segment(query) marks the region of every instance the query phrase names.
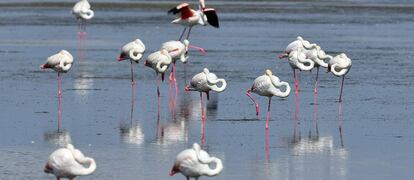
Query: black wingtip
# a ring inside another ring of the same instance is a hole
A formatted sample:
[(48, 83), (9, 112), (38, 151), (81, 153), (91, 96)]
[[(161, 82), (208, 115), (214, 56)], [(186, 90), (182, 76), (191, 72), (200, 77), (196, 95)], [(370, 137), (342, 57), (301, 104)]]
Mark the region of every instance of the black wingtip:
[(175, 7), (171, 9), (168, 11), (168, 14), (174, 14), (174, 15), (180, 12), (179, 8), (178, 10), (177, 7)]
[(205, 13), (204, 14), (207, 16), (207, 20), (210, 25), (216, 28), (219, 28), (219, 20), (215, 10), (207, 10), (203, 12)]

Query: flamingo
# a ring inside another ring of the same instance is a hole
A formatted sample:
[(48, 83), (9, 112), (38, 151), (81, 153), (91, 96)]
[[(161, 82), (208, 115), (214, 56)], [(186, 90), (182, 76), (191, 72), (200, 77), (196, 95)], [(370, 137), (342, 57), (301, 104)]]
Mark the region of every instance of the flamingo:
[[(199, 144), (194, 143), (192, 149), (187, 149), (181, 152), (177, 155), (173, 166), (169, 174), (171, 176), (179, 172), (185, 176), (189, 180), (190, 177), (198, 180), (200, 176), (208, 176), (210, 177), (219, 175), (223, 169), (223, 165), (221, 160), (215, 157), (211, 157), (206, 151), (202, 150)], [(212, 163), (216, 164), (214, 170), (208, 166)]]
[[(50, 173), (55, 175), (57, 180), (60, 180), (60, 178), (67, 178), (71, 180), (78, 176), (84, 176), (92, 174), (96, 169), (96, 165), (95, 160), (89, 157), (85, 157), (82, 152), (77, 149), (76, 150), (72, 144), (67, 144), (66, 147), (58, 149), (50, 155), (48, 160), (45, 165), (44, 170), (45, 173)], [(84, 166), (88, 163), (88, 167)]]
[(302, 37), (298, 36), (296, 40), (290, 43), (286, 48), (279, 56), (280, 59), (285, 58), (287, 58), (291, 67), (293, 71), (295, 90), (295, 94), (299, 93), (298, 92), (298, 83), (295, 70), (298, 69), (302, 71), (307, 71), (311, 70), (314, 66), (315, 62), (308, 58), (307, 57), (307, 50), (314, 48), (316, 48), (317, 45), (313, 43), (312, 44), (308, 41), (304, 40)]
[[(247, 90), (246, 94), (252, 101), (255, 105), (256, 109), (256, 116), (258, 116), (259, 111), (259, 107), (257, 102), (255, 101), (251, 95), (251, 91), (261, 96), (267, 96), (268, 98), (268, 109), (266, 119), (266, 124), (265, 128), (268, 129), (268, 123), (270, 115), (270, 110), (271, 98), (274, 96), (282, 97), (283, 98), (287, 97), (290, 93), (291, 88), (287, 82), (280, 81), (280, 79), (276, 76), (274, 76), (271, 70), (267, 69), (265, 72), (265, 74), (255, 79), (251, 88)], [(285, 91), (281, 91), (281, 86), (285, 86)]]
[[(188, 52), (189, 48), (197, 49), (203, 56), (205, 54), (205, 50), (202, 48), (196, 46), (190, 45), (190, 43), (187, 39), (182, 42), (180, 41), (173, 41), (175, 40), (168, 41), (162, 44), (161, 49), (163, 49), (167, 50), (172, 59), (172, 66), (169, 78), (170, 90), (170, 100), (171, 100), (172, 88), (172, 81), (174, 81), (175, 90), (175, 94), (176, 96), (178, 92), (178, 88), (176, 79), (175, 64), (176, 60), (180, 60), (181, 62), (185, 64), (187, 62), (188, 58)], [(170, 102), (170, 108), (171, 106), (171, 101)]]
[(342, 102), (342, 95), (344, 80), (345, 76), (349, 71), (351, 68), (352, 62), (350, 58), (348, 58), (346, 54), (342, 53), (332, 58), (328, 63), (328, 73), (329, 71), (332, 72), (335, 76), (339, 77), (343, 77), (342, 78), (340, 93), (339, 98), (339, 102)]
[(184, 37), (183, 36), (187, 29), (188, 28), (187, 38), (185, 39), (189, 39), (192, 27), (195, 25), (203, 25), (203, 26), (207, 25), (206, 22), (212, 26), (216, 28), (219, 28), (219, 20), (217, 15), (215, 9), (211, 8), (207, 8), (206, 9), (204, 0), (199, 0), (199, 10), (195, 10), (191, 9), (188, 3), (182, 3), (175, 7), (169, 10), (168, 13), (171, 14), (171, 13), (175, 15), (178, 14), (177, 18), (170, 23), (175, 24), (180, 24), (186, 27), (184, 29), (180, 36), (179, 40), (180, 40)]
[(58, 130), (60, 127), (61, 105), (61, 85), (60, 81), (61, 77), (61, 73), (65, 73), (69, 71), (71, 69), (74, 59), (73, 61), (73, 56), (69, 52), (65, 50), (61, 50), (60, 52), (47, 58), (45, 64), (40, 65), (41, 70), (42, 69), (52, 69), (58, 73), (57, 80), (58, 78)]
[[(163, 82), (164, 78), (164, 74), (172, 62), (172, 59), (167, 50), (163, 49), (160, 50), (150, 54), (144, 64), (149, 67), (155, 70), (155, 71), (158, 76), (159, 72), (161, 75), (161, 79)], [(159, 104), (160, 92), (159, 88), (160, 84), (158, 77), (157, 79), (157, 88), (158, 108), (158, 112), (159, 110)]]
[[(210, 71), (206, 68), (204, 68), (202, 72), (195, 75), (191, 80), (189, 85), (185, 87), (185, 91), (199, 91), (200, 93), (201, 108), (202, 114), (202, 118), (204, 121), (204, 114), (203, 105), (202, 92), (206, 93), (207, 99), (208, 101), (209, 99), (209, 91), (220, 92), (224, 91), (227, 85), (226, 81), (223, 79), (219, 79), (214, 73), (210, 73)], [(219, 88), (218, 84), (221, 83), (220, 87)]]
[(135, 39), (135, 40), (126, 44), (122, 47), (122, 50), (118, 58), (118, 61), (121, 61), (129, 59), (131, 64), (131, 79), (132, 95), (133, 97), (134, 91), (134, 75), (133, 66), (133, 62), (138, 63), (140, 62), (138, 61), (142, 58), (144, 51), (145, 53), (145, 46), (141, 40), (139, 39)]
[(78, 22), (78, 28), (79, 32), (78, 33), (80, 38), (84, 35), (86, 35), (86, 31), (85, 33), (84, 31), (86, 27), (84, 25), (85, 21), (88, 20), (92, 19), (94, 16), (94, 11), (90, 9), (91, 7), (88, 1), (86, 0), (81, 0), (75, 4), (72, 9), (72, 13), (76, 18)]

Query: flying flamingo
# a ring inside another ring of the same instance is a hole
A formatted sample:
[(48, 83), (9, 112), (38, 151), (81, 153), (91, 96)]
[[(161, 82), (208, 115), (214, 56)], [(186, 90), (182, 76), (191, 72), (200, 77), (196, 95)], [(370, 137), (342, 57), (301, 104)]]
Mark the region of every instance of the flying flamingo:
[(85, 29), (86, 31), (85, 22), (85, 21), (90, 19), (94, 17), (94, 11), (90, 9), (91, 7), (88, 1), (86, 0), (81, 0), (75, 4), (72, 9), (72, 13), (76, 18), (78, 22), (78, 34), (81, 39), (82, 37), (82, 36), (86, 35)]
[[(144, 64), (149, 67), (155, 70), (156, 74), (161, 74), (161, 79), (163, 82), (164, 78), (164, 74), (172, 62), (172, 59), (167, 50), (163, 49), (160, 50), (150, 54)], [(160, 92), (159, 87), (160, 85), (159, 78), (157, 78), (157, 88), (158, 108), (158, 112), (159, 110), (159, 106)]]
[(199, 10), (195, 10), (191, 9), (188, 3), (182, 3), (168, 11), (169, 14), (178, 14), (176, 19), (171, 22), (173, 24), (180, 24), (186, 27), (184, 29), (180, 36), (179, 40), (180, 40), (184, 37), (183, 36), (187, 29), (188, 27), (188, 31), (186, 39), (189, 39), (192, 27), (195, 25), (201, 25), (205, 26), (207, 22), (212, 26), (216, 28), (219, 28), (219, 20), (217, 15), (215, 9), (211, 8), (205, 8), (205, 5), (204, 0), (199, 0)]
[[(71, 180), (78, 176), (83, 176), (92, 174), (96, 169), (96, 165), (95, 160), (89, 157), (85, 157), (82, 152), (77, 149), (76, 150), (72, 144), (67, 144), (65, 148), (61, 148), (56, 150), (50, 155), (48, 160), (45, 165), (44, 170), (45, 173), (51, 173), (55, 175), (57, 180), (60, 180), (60, 178), (67, 178)], [(88, 167), (84, 166), (88, 163)]]
[(142, 58), (144, 51), (145, 53), (145, 46), (141, 40), (139, 39), (137, 39), (133, 41), (126, 44), (122, 47), (122, 50), (118, 58), (118, 61), (121, 61), (129, 59), (131, 64), (131, 78), (132, 98), (132, 103), (134, 100), (134, 79), (133, 62), (138, 63), (140, 62), (138, 61)]
[[(283, 97), (281, 98), (287, 97), (290, 93), (291, 88), (287, 82), (280, 81), (278, 77), (273, 75), (271, 70), (267, 69), (264, 75), (260, 76), (254, 80), (253, 84), (251, 88), (247, 90), (246, 94), (252, 101), (255, 105), (256, 109), (256, 116), (258, 116), (259, 111), (259, 107), (257, 102), (255, 101), (251, 95), (251, 91), (261, 96), (267, 96), (268, 98), (268, 109), (266, 119), (266, 124), (265, 128), (268, 129), (268, 123), (270, 115), (270, 107), (272, 95), (273, 96)], [(281, 86), (285, 86), (285, 91), (281, 91)]]
[(58, 130), (60, 127), (61, 107), (61, 96), (60, 79), (61, 73), (65, 73), (69, 71), (71, 69), (73, 62), (73, 57), (69, 52), (65, 50), (61, 50), (60, 52), (47, 58), (46, 62), (39, 67), (42, 69), (50, 69), (48, 68), (55, 70), (58, 74), (58, 78), (57, 76), (58, 82)]
[(169, 88), (170, 94), (170, 110), (172, 105), (171, 99), (172, 97), (172, 81), (174, 81), (175, 90), (175, 94), (177, 97), (178, 89), (176, 78), (175, 65), (176, 60), (180, 60), (181, 62), (185, 64), (187, 62), (188, 58), (188, 52), (189, 48), (197, 49), (203, 56), (205, 54), (205, 50), (202, 48), (196, 46), (190, 45), (189, 41), (187, 40), (182, 41), (184, 42), (178, 41), (177, 41), (171, 40), (173, 41), (168, 41), (162, 44), (161, 49), (163, 49), (167, 50), (172, 59), (172, 66), (169, 78), (170, 90)]
[[(199, 144), (194, 143), (192, 149), (187, 149), (181, 152), (177, 155), (173, 166), (169, 174), (171, 176), (179, 172), (185, 176), (189, 180), (190, 177), (198, 180), (200, 176), (208, 176), (210, 177), (219, 175), (223, 169), (223, 165), (221, 160), (215, 157), (211, 157), (206, 151), (202, 150)], [(215, 165), (215, 169), (211, 169), (209, 165), (212, 163), (216, 164)]]

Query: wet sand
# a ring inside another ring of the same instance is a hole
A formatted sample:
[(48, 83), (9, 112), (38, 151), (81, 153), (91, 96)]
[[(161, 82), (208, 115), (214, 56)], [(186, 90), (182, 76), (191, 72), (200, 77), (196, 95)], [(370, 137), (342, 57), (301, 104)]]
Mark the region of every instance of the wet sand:
[[(211, 2), (219, 12), (221, 28), (217, 30), (211, 27), (194, 27), (190, 41), (194, 44), (205, 47), (208, 55), (202, 56), (195, 51), (190, 52), (190, 58), (185, 70), (182, 64), (177, 64), (177, 76), (180, 90), (177, 101), (177, 112), (174, 117), (169, 111), (168, 79), (161, 85), (161, 112), (158, 119), (157, 114), (155, 74), (141, 62), (135, 66), (135, 102), (131, 117), (131, 93), (129, 63), (115, 61), (121, 45), (138, 37), (147, 45), (147, 54), (158, 49), (162, 42), (177, 38), (183, 27), (168, 24), (173, 17), (167, 15), (166, 11), (174, 1), (164, 2), (160, 4), (125, 1), (118, 3), (107, 1), (96, 3), (96, 17), (88, 23), (84, 59), (75, 58), (75, 63), (71, 71), (63, 76), (62, 86), (63, 90), (61, 131), (57, 133), (57, 84), (55, 72), (38, 70), (46, 57), (64, 48), (76, 55), (76, 22), (70, 14), (71, 3), (45, 3), (41, 1), (18, 1), (24, 3), (0, 3), (0, 54), (1, 58), (0, 75), (0, 179), (54, 179), (52, 175), (43, 174), (43, 166), (49, 154), (61, 145), (69, 141), (89, 156), (95, 158), (98, 167), (94, 174), (80, 179), (184, 179), (180, 174), (169, 178), (168, 174), (177, 153), (197, 142), (201, 143), (201, 120), (198, 93), (187, 93), (183, 91), (184, 86), (192, 76), (207, 67), (219, 76), (227, 79), (228, 89), (220, 94), (213, 94), (207, 106), (205, 126), (205, 150), (222, 159), (225, 168), (221, 175), (210, 179), (409, 179), (412, 173), (414, 138), (412, 118), (414, 106), (413, 86), (414, 78), (412, 71), (414, 25), (413, 4), (406, 1), (382, 1), (378, 3), (370, 1), (349, 2), (285, 2), (275, 1), (260, 10), (250, 2)], [(317, 43), (330, 54), (346, 53), (353, 61), (353, 66), (345, 81), (343, 103), (342, 142), (338, 127), (338, 101), (340, 79), (321, 70), (317, 106), (319, 135), (317, 135), (313, 115), (313, 84), (316, 72), (299, 72), (299, 124), (294, 128), (295, 97), (293, 93), (285, 100), (273, 98), (270, 125), (267, 139), (264, 126), (267, 99), (254, 95), (259, 101), (261, 108), (259, 119), (255, 118), (254, 106), (244, 94), (254, 79), (269, 68), (282, 80), (293, 86), (292, 73), (287, 61), (277, 59), (277, 55), (298, 35)]]

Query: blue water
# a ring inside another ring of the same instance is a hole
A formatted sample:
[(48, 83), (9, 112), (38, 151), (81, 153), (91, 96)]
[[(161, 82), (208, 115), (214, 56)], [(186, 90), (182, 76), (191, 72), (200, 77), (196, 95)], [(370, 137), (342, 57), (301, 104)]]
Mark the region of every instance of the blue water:
[[(70, 14), (69, 3), (53, 5), (47, 3), (31, 8), (32, 4), (0, 6), (0, 124), (0, 179), (54, 179), (52, 175), (43, 173), (43, 166), (49, 154), (66, 142), (71, 142), (86, 155), (95, 158), (98, 168), (94, 174), (80, 179), (184, 179), (180, 174), (169, 178), (168, 174), (177, 153), (197, 142), (201, 143), (201, 123), (199, 93), (183, 93), (184, 86), (192, 76), (206, 67), (228, 81), (228, 89), (220, 94), (213, 94), (207, 105), (205, 128), (205, 148), (209, 153), (222, 159), (225, 167), (221, 175), (210, 179), (406, 179), (412, 177), (414, 157), (412, 150), (414, 146), (413, 117), (414, 99), (412, 95), (414, 78), (412, 71), (414, 53), (414, 26), (413, 3), (409, 1), (368, 1), (289, 2), (255, 3), (246, 0), (245, 4), (211, 1), (219, 13), (221, 26), (219, 30), (211, 27), (194, 27), (190, 41), (207, 49), (206, 57), (192, 51), (185, 70), (183, 64), (178, 64), (178, 82), (180, 89), (175, 118), (168, 110), (168, 81), (163, 82), (161, 88), (161, 114), (157, 119), (155, 73), (141, 62), (135, 66), (136, 97), (131, 119), (131, 95), (129, 63), (115, 61), (121, 46), (139, 36), (148, 48), (145, 56), (159, 48), (161, 43), (178, 37), (183, 27), (168, 24), (173, 17), (167, 15), (166, 10), (176, 2), (170, 2), (150, 8), (139, 2), (126, 2), (128, 6), (91, 1), (97, 16), (88, 23), (85, 49), (86, 57), (82, 59), (76, 58), (73, 69), (63, 76), (62, 131), (57, 133), (56, 72), (39, 70), (39, 66), (50, 55), (65, 48), (76, 56), (76, 22)], [(286, 61), (277, 59), (277, 54), (299, 35), (318, 44), (330, 54), (346, 53), (353, 61), (352, 69), (345, 79), (343, 109), (343, 128), (342, 141), (338, 129), (338, 101), (340, 79), (321, 71), (317, 110), (319, 135), (317, 136), (313, 118), (313, 84), (316, 72), (299, 72), (299, 123), (296, 129), (294, 121), (295, 97), (293, 93), (285, 100), (274, 98), (272, 102), (270, 128), (268, 134), (268, 158), (266, 158), (266, 134), (264, 128), (266, 98), (256, 96), (262, 109), (259, 120), (255, 120), (254, 107), (244, 94), (256, 76), (261, 76), (268, 67), (282, 80), (294, 85), (291, 70)]]

